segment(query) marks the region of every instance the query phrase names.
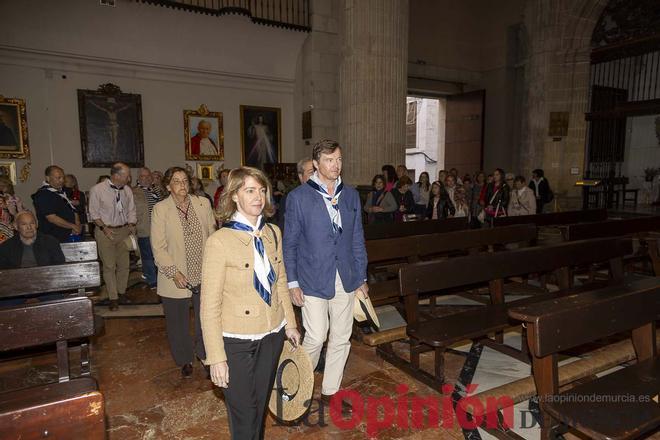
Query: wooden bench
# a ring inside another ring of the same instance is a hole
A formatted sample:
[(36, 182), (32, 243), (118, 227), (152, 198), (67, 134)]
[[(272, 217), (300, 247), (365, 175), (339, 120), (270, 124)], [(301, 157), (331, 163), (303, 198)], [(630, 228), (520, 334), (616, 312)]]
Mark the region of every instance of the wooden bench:
[[(655, 320), (660, 310), (660, 281), (656, 278), (647, 278), (576, 295), (511, 308), (508, 315), (527, 324), (528, 346), (532, 355), (534, 379), (542, 412), (542, 439), (553, 438), (553, 418), (595, 439), (629, 439), (636, 438), (660, 426), (660, 405), (654, 400), (660, 391), (660, 362), (657, 357)], [(632, 340), (638, 362), (634, 365), (559, 393), (558, 365), (557, 361), (558, 353), (619, 333), (632, 330)], [(627, 396), (625, 402), (621, 402), (622, 396)]]
[(364, 236), (366, 241), (417, 235), (426, 235), (430, 234), (450, 232), (468, 229), (469, 226), (467, 218), (448, 218), (450, 219), (417, 221), (411, 222), (374, 224), (364, 226)]
[(511, 216), (494, 218), (494, 227), (517, 225), (515, 224), (533, 224), (539, 227), (556, 226), (587, 222), (595, 222), (607, 220), (608, 216), (606, 209), (593, 209), (591, 210), (569, 211), (563, 212), (542, 214), (519, 216)]
[(96, 241), (80, 241), (82, 242), (70, 243), (61, 243), (60, 245), (67, 263), (91, 261), (94, 261), (98, 259), (97, 245)]
[(63, 438), (105, 439), (104, 400), (95, 382), (90, 376), (90, 367), (87, 343), (81, 345), (80, 377), (71, 380), (68, 341), (91, 337), (94, 333), (94, 319), (92, 302), (89, 298), (77, 297), (57, 301), (0, 309), (0, 352), (52, 344), (56, 344), (59, 382), (11, 391), (0, 394), (0, 438), (40, 439), (45, 437)]
[(658, 236), (653, 236), (653, 233), (660, 232), (660, 216), (643, 216), (645, 217), (630, 218), (615, 220), (609, 220), (600, 222), (568, 225), (563, 232), (564, 239), (567, 241), (572, 241), (596, 238), (624, 236), (630, 236), (639, 240), (641, 246), (641, 252), (633, 259), (638, 259), (641, 257), (650, 258), (655, 276), (660, 276), (660, 256), (658, 246)]
[[(502, 344), (501, 332), (513, 324), (508, 316), (507, 311), (511, 304), (524, 304), (537, 302), (573, 291), (582, 291), (590, 286), (574, 287), (573, 268), (597, 261), (610, 261), (612, 283), (623, 280), (623, 256), (630, 252), (631, 241), (623, 239), (600, 239), (594, 240), (523, 249), (412, 264), (401, 268), (399, 272), (400, 293), (404, 298), (407, 325), (407, 333), (410, 338), (410, 360), (403, 359), (396, 354), (390, 343), (379, 345), (377, 352), (386, 360), (430, 386), (439, 389), (444, 382), (444, 353), (450, 345), (465, 340), (473, 339), (524, 362), (530, 362), (527, 354)], [(455, 290), (488, 283), (492, 305), (439, 318), (422, 320), (418, 305), (420, 295), (455, 291)], [(504, 300), (504, 282), (507, 278), (533, 274), (551, 273), (556, 272), (559, 286), (565, 292), (537, 295), (507, 304)], [(420, 353), (435, 351), (435, 365), (433, 375), (420, 368)], [(494, 340), (487, 336), (492, 333), (497, 333)]]
[(8, 298), (34, 294), (58, 292), (77, 290), (79, 294), (84, 294), (86, 289), (100, 286), (101, 280), (99, 263), (94, 261), (77, 263), (27, 268), (0, 270), (0, 277), (3, 281), (0, 285), (0, 298)]
[[(400, 303), (401, 299), (399, 290), (398, 269), (404, 265), (420, 261), (458, 255), (473, 254), (516, 243), (527, 245), (536, 239), (536, 227), (532, 225), (515, 225), (515, 226), (492, 229), (469, 230), (389, 239), (366, 241), (369, 264), (370, 279), (379, 273), (388, 279), (370, 283), (370, 297), (374, 306)], [(373, 346), (406, 338), (405, 325), (362, 336), (362, 342)], [(430, 299), (431, 308), (435, 305), (435, 298)]]

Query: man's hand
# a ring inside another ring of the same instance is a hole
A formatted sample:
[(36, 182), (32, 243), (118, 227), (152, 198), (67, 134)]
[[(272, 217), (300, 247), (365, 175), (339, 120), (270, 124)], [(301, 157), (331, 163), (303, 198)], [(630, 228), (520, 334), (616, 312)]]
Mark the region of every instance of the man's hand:
[(114, 237), (115, 233), (111, 229), (106, 226), (107, 227), (104, 227), (102, 231), (109, 240), (114, 240)]
[(304, 295), (302, 289), (298, 287), (296, 287), (289, 289), (289, 290), (291, 301), (294, 305), (301, 307), (304, 305)]
[(212, 382), (217, 386), (224, 388), (228, 388), (229, 378), (229, 371), (227, 361), (214, 364), (210, 366), (210, 373)]
[(75, 225), (74, 223), (72, 230), (73, 234), (78, 235), (80, 235), (82, 231), (82, 225), (78, 223), (76, 223)]
[(368, 298), (370, 296), (368, 295), (369, 289), (368, 285), (365, 281), (365, 283), (356, 289), (356, 292), (361, 292), (364, 297), (364, 298)]
[(175, 274), (174, 281), (175, 283), (178, 288), (183, 289), (187, 288), (188, 279), (179, 271), (177, 271), (176, 276)]
[(380, 206), (376, 206), (372, 207), (372, 212), (376, 213), (380, 213), (384, 212), (384, 208)]
[(290, 351), (295, 351), (298, 347), (300, 344), (300, 338), (301, 338), (300, 334), (298, 330), (294, 328), (295, 329), (289, 329), (285, 330), (286, 335), (288, 340), (290, 341), (294, 348)]
[(129, 225), (129, 230), (130, 234), (135, 235), (136, 235), (137, 231), (137, 226), (132, 224)]

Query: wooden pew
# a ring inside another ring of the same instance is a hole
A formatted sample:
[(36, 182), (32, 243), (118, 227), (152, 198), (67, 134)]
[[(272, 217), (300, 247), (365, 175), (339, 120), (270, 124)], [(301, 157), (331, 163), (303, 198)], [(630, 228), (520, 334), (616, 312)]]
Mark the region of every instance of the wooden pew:
[(435, 234), (366, 241), (366, 246), (369, 264), (369, 271), (371, 275), (388, 270), (392, 274), (387, 281), (382, 281), (370, 285), (370, 296), (375, 306), (399, 301), (398, 268), (411, 263), (455, 255), (475, 254), (485, 250), (490, 250), (496, 247), (515, 243), (526, 244), (535, 241), (537, 234), (537, 228), (533, 225), (516, 225), (495, 229), (486, 229), (468, 230)]
[(409, 222), (397, 223), (373, 224), (364, 226), (364, 235), (366, 241), (417, 235), (424, 235), (449, 232), (468, 229), (469, 226), (467, 218), (452, 218), (440, 220), (429, 220)]
[(565, 225), (586, 222), (595, 222), (607, 220), (608, 215), (606, 209), (594, 209), (590, 210), (570, 211), (563, 212), (542, 214), (520, 216), (516, 216), (498, 217), (494, 219), (494, 227), (517, 225), (515, 224), (534, 224), (539, 227)]
[(0, 277), (3, 281), (0, 285), (0, 298), (8, 298), (34, 294), (68, 291), (77, 290), (79, 294), (84, 294), (85, 289), (100, 286), (101, 280), (99, 263), (95, 261), (49, 266), (0, 270)]
[[(410, 338), (410, 361), (400, 358), (389, 343), (379, 345), (377, 351), (383, 358), (429, 386), (439, 389), (444, 382), (444, 351), (452, 344), (465, 340), (473, 339), (525, 362), (530, 362), (527, 355), (502, 344), (501, 336), (492, 339), (488, 338), (488, 334), (500, 332), (513, 324), (506, 313), (511, 304), (523, 304), (532, 303), (561, 295), (557, 293), (538, 295), (507, 304), (504, 300), (504, 281), (509, 277), (556, 272), (560, 288), (564, 290), (582, 290), (590, 286), (575, 288), (572, 271), (576, 267), (598, 261), (609, 261), (612, 282), (620, 282), (623, 278), (623, 256), (631, 251), (631, 241), (623, 239), (598, 239), (593, 240), (485, 254), (412, 264), (401, 268), (399, 272), (400, 293), (404, 298), (407, 327), (407, 333)], [(488, 283), (491, 297), (491, 305), (443, 317), (422, 321), (419, 310), (419, 295), (447, 292)], [(435, 362), (434, 375), (420, 369), (420, 354), (429, 351), (435, 351)]]
[[(660, 426), (660, 405), (652, 400), (660, 390), (660, 361), (657, 357), (655, 320), (660, 310), (660, 279), (649, 278), (578, 295), (511, 308), (508, 315), (527, 324), (528, 346), (532, 354), (534, 379), (542, 412), (542, 439), (552, 439), (554, 419), (559, 421), (595, 439), (629, 439), (636, 438)], [(632, 330), (632, 340), (638, 362), (633, 366), (627, 367), (560, 393), (557, 361), (558, 353), (605, 337)], [(633, 396), (635, 401), (614, 400), (622, 396)]]
[(616, 220), (610, 220), (594, 223), (589, 223), (568, 225), (563, 232), (565, 241), (572, 241), (596, 238), (624, 236), (630, 236), (639, 240), (641, 247), (641, 251), (635, 256), (631, 256), (631, 260), (649, 257), (656, 276), (660, 276), (660, 255), (658, 247), (658, 236), (653, 237), (653, 233), (660, 232), (660, 216), (645, 216), (643, 217), (631, 218)]
[(72, 438), (105, 439), (104, 398), (98, 390), (95, 380), (91, 378), (87, 344), (81, 345), (81, 378), (70, 379), (68, 341), (88, 337), (94, 335), (94, 319), (92, 302), (89, 298), (76, 297), (57, 301), (0, 309), (0, 352), (49, 344), (56, 344), (59, 382), (12, 391), (0, 394), (0, 438), (40, 439), (45, 437), (54, 438)]
[(97, 245), (96, 241), (80, 241), (82, 242), (70, 243), (61, 243), (60, 245), (67, 263), (91, 261), (94, 261), (98, 259)]
[[(468, 230), (435, 234), (367, 241), (366, 244), (369, 261), (369, 272), (372, 277), (379, 272), (386, 274), (388, 279), (370, 283), (370, 297), (374, 306), (399, 303), (401, 299), (398, 278), (398, 268), (404, 265), (424, 260), (439, 258), (455, 255), (474, 254), (501, 246), (516, 243), (525, 245), (536, 240), (537, 228), (532, 225), (515, 225), (515, 226), (491, 229)], [(406, 338), (405, 325), (370, 334), (362, 337), (362, 342), (373, 346)], [(434, 305), (434, 297), (429, 304)]]

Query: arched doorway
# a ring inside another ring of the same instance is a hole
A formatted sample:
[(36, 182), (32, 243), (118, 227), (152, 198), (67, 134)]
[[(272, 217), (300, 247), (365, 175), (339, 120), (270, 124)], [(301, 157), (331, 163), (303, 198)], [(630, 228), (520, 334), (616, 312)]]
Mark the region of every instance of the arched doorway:
[(645, 183), (645, 169), (660, 167), (660, 132), (655, 140), (656, 124), (660, 124), (660, 4), (655, 0), (640, 0), (633, 2), (622, 0), (610, 0), (601, 15), (592, 34), (592, 45), (587, 119), (587, 132), (585, 162), (585, 178), (601, 180), (602, 185), (585, 191), (584, 207), (622, 208), (626, 199), (637, 199), (638, 192), (633, 189), (642, 189), (642, 198), (653, 199), (657, 197)]

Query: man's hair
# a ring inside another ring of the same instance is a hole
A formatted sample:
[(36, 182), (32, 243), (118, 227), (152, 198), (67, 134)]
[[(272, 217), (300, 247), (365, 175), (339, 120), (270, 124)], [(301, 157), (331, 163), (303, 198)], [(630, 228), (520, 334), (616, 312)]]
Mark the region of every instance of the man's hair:
[(401, 168), (407, 172), (408, 170), (406, 166), (401, 164), (397, 166), (397, 169)]
[(236, 202), (233, 201), (233, 197), (244, 185), (247, 177), (252, 177), (266, 189), (265, 203), (262, 213), (265, 217), (271, 217), (275, 210), (271, 204), (272, 192), (272, 187), (269, 180), (261, 170), (250, 167), (241, 167), (232, 170), (229, 174), (227, 184), (220, 198), (216, 214), (216, 218), (223, 223), (230, 220), (238, 208)]
[(297, 166), (297, 172), (300, 176), (301, 175), (304, 173), (304, 167), (305, 163), (313, 161), (312, 160), (312, 159), (308, 157), (306, 157), (298, 161)]
[(527, 183), (526, 182), (525, 176), (519, 175), (515, 177), (514, 182), (519, 182), (523, 184)]
[(55, 165), (51, 165), (47, 167), (46, 168), (44, 174), (46, 176), (50, 176), (51, 173), (56, 170), (59, 170), (63, 172), (65, 171), (59, 166)]
[(123, 169), (128, 167), (129, 166), (122, 162), (115, 162), (111, 167), (110, 172), (110, 176), (120, 174)]
[(139, 171), (140, 173), (143, 170), (145, 170), (151, 174), (151, 170), (147, 167), (141, 167)]
[(544, 177), (544, 171), (541, 169), (535, 169), (531, 172), (539, 177)]
[(36, 215), (31, 211), (29, 210), (21, 210), (23, 211), (19, 211), (15, 216), (14, 220), (14, 224), (17, 225), (18, 223), (19, 218), (23, 215), (29, 215), (33, 218), (36, 223), (37, 221)]
[(338, 142), (328, 139), (323, 139), (314, 144), (312, 151), (312, 156), (313, 160), (318, 161), (320, 160), (321, 154), (332, 154), (336, 149), (341, 148)]

